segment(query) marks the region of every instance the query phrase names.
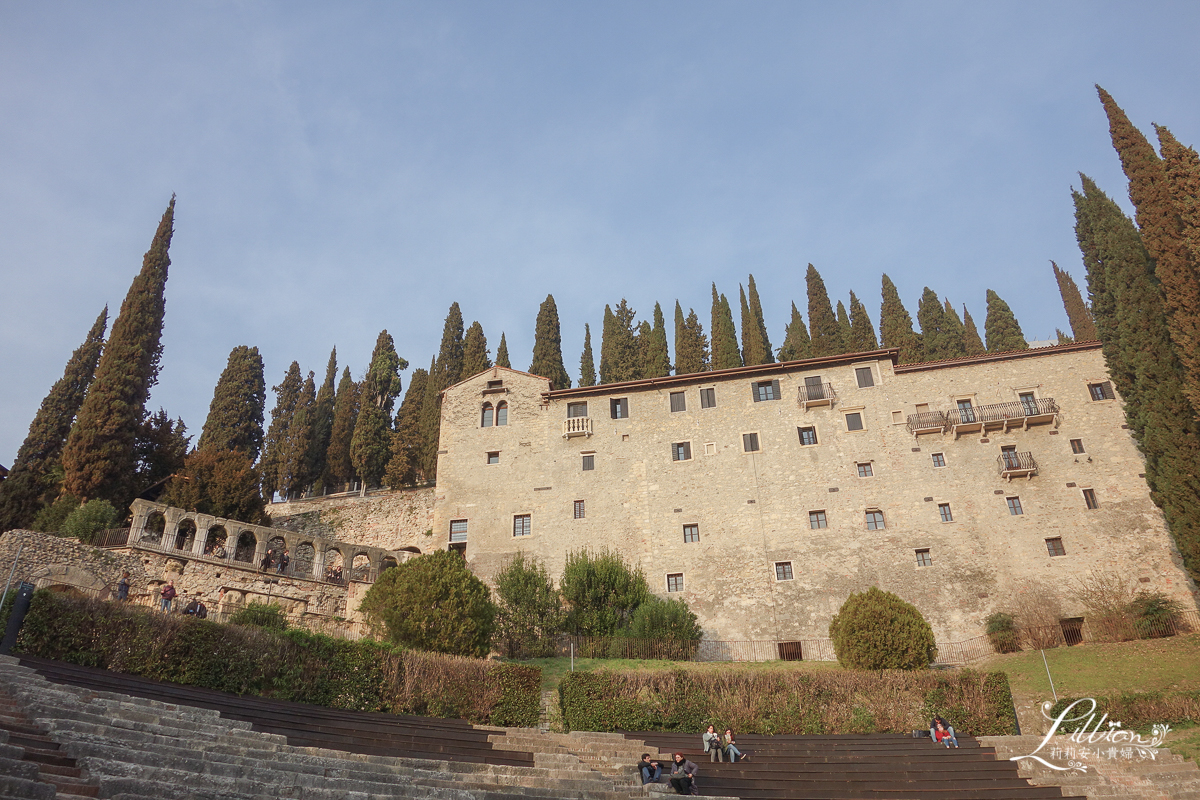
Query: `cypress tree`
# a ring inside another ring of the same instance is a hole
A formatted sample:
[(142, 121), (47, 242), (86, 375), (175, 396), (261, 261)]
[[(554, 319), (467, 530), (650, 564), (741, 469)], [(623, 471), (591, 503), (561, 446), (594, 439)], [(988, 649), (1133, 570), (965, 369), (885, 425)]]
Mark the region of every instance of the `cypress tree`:
[(714, 282), (712, 288), (711, 337), (711, 365), (713, 370), (718, 370), (743, 366), (742, 359), (737, 340), (737, 336), (728, 302), (723, 294), (718, 294)]
[(420, 419), (429, 373), (423, 368), (417, 368), (411, 375), (408, 388), (395, 419), (394, 429), (391, 439), (391, 452), (385, 475), (385, 482), (393, 488), (423, 480), (423, 474), (420, 469), (421, 455), (424, 449), (420, 429)]
[(512, 369), (510, 360), (504, 332), (502, 332), (500, 343), (497, 349), (496, 360), (495, 365), (500, 367)]
[(389, 415), (383, 406), (371, 399), (379, 397), (387, 391), (380, 388), (380, 379), (386, 380), (386, 376), (379, 376), (373, 371), (368, 373), (364, 381), (359, 413), (351, 442), (350, 455), (355, 472), (362, 480), (362, 488), (364, 495), (368, 487), (379, 485), (386, 471), (392, 451), (392, 439)]
[(885, 273), (882, 277), (882, 297), (880, 331), (880, 341), (883, 348), (900, 348), (899, 363), (912, 363), (920, 361), (924, 355), (920, 339), (913, 329), (912, 318), (904, 307), (894, 284)]
[(291, 421), (288, 427), (280, 478), (281, 492), (285, 497), (296, 497), (302, 495), (306, 487), (310, 485), (313, 479), (311, 458), (312, 436), (316, 397), (314, 373), (310, 370), (302, 386)]
[(806, 276), (808, 303), (808, 318), (812, 352), (813, 357), (836, 355), (845, 352), (841, 329), (836, 318), (823, 281), (814, 266), (810, 262)]
[(1019, 324), (1010, 308), (994, 291), (989, 289), (987, 293), (987, 313), (985, 321), (985, 334), (988, 353), (1027, 350), (1028, 346)]
[(636, 313), (623, 298), (614, 311), (606, 304), (601, 348), (600, 383), (605, 384), (634, 380), (640, 377), (639, 349), (634, 326)]
[(944, 308), (937, 296), (929, 287), (925, 287), (918, 305), (918, 322), (921, 328), (921, 339), (923, 346), (923, 352), (922, 361), (937, 361), (945, 358), (942, 338), (944, 322)]
[(312, 478), (324, 490), (324, 477), (326, 473), (326, 458), (332, 434), (334, 409), (336, 399), (335, 382), (337, 378), (336, 346), (331, 351), (324, 380), (317, 394), (313, 417), (313, 424), (309, 459)]
[(160, 501), (172, 506), (224, 518), (257, 524), (264, 523), (264, 502), (259, 489), (260, 475), (246, 455), (241, 451), (208, 449), (197, 449), (187, 457), (183, 472), (168, 483)]
[(838, 326), (841, 337), (842, 347), (841, 352), (851, 352), (850, 345), (852, 338), (852, 328), (847, 311), (843, 303), (839, 299), (836, 309), (836, 315), (838, 322)]
[(529, 373), (550, 379), (553, 389), (571, 388), (571, 381), (564, 367), (561, 348), (560, 324), (556, 304), (552, 295), (548, 294), (546, 299), (542, 304), (537, 315), (533, 359), (529, 369)]
[(1200, 410), (1200, 313), (1200, 277), (1184, 242), (1182, 221), (1164, 165), (1146, 138), (1128, 119), (1109, 94), (1097, 85), (1097, 90), (1109, 120), (1111, 138), (1129, 182), (1129, 196), (1136, 210), (1136, 219), (1145, 246), (1154, 261), (1154, 273), (1161, 286), (1171, 336), (1185, 371), (1185, 389), (1195, 409)]
[[(402, 381), (399, 373), (408, 367), (408, 362), (397, 354), (393, 339), (385, 328), (378, 336), (364, 383), (364, 389), (360, 402), (364, 405), (369, 402), (377, 406), (383, 411), (387, 426), (391, 426), (391, 412), (394, 406), (394, 401), (402, 389)], [(458, 331), (460, 336), (457, 355), (460, 372), (462, 360), (461, 321), (460, 315)], [(367, 381), (372, 385), (367, 392)], [(456, 374), (453, 383), (459, 379)]]
[(265, 399), (264, 365), (257, 347), (252, 348), (242, 345), (234, 348), (229, 355), (227, 364), (216, 385), (208, 414), (197, 447), (202, 450), (215, 451), (233, 450), (243, 453), (252, 462), (257, 459), (262, 446)]
[(278, 490), (285, 498), (290, 485), (288, 469), (288, 444), (289, 430), (304, 386), (298, 362), (293, 361), (280, 385), (272, 387), (276, 395), (276, 403), (271, 413), (272, 419), (265, 438), (261, 466), (263, 495), (269, 501)]
[(753, 274), (750, 274), (748, 280), (748, 296), (750, 313), (758, 329), (758, 334), (763, 344), (765, 361), (759, 363), (774, 363), (774, 351), (771, 345)]
[(791, 307), (791, 319), (785, 331), (784, 341), (779, 353), (779, 361), (784, 362), (812, 358), (810, 338), (803, 318), (793, 301)]
[(648, 350), (647, 357), (643, 363), (642, 378), (663, 377), (670, 375), (672, 367), (670, 359), (669, 346), (665, 329), (665, 319), (660, 304), (656, 302), (653, 314), (653, 325)]
[(754, 318), (750, 309), (744, 288), (739, 285), (741, 322), (742, 354), (743, 365), (754, 365), (768, 363), (765, 345), (758, 323)]
[(1064, 345), (1074, 343), (1074, 339), (1061, 330), (1056, 328), (1057, 345)]
[[(462, 376), (463, 350), (463, 321), (458, 302), (453, 302), (444, 324), (443, 335), (438, 355), (431, 366), (421, 413), (421, 432), (423, 451), (420, 461), (421, 468), (427, 480), (436, 480), (437, 453), (440, 437), (440, 394), (446, 388), (458, 382)], [(503, 334), (500, 345), (504, 346)]]
[(583, 351), (581, 356), (580, 365), (580, 376), (579, 387), (588, 387), (596, 385), (596, 376), (590, 332), (590, 326), (585, 322), (585, 335)]
[(677, 300), (676, 309), (675, 369), (676, 375), (693, 374), (709, 370), (709, 360), (708, 339), (694, 309), (690, 309), (687, 318), (683, 316), (682, 309)]
[(965, 355), (970, 356), (977, 356), (986, 353), (986, 349), (980, 336), (977, 328), (964, 303), (963, 321), (964, 327), (963, 339), (964, 343)]
[(104, 308), (81, 344), (73, 353), (65, 367), (63, 375), (50, 389), (29, 427), (27, 436), (20, 447), (7, 479), (0, 483), (0, 532), (29, 526), (42, 505), (52, 501), (57, 493), (60, 460), (69, 432), (91, 382), (101, 353), (107, 320), (107, 307)]
[(134, 443), (150, 391), (156, 381), (161, 353), (161, 337), (165, 308), (164, 290), (170, 262), (169, 256), (175, 198), (172, 197), (144, 259), (142, 268), (129, 289), (97, 367), (94, 381), (90, 386), (63, 451), (64, 491), (82, 500), (105, 499), (124, 509), (132, 495), (129, 476), (134, 475)]
[(476, 375), (492, 367), (486, 339), (482, 326), (477, 320), (467, 330), (464, 341), (464, 355), (463, 376), (468, 377)]
[(955, 358), (967, 356), (966, 346), (965, 327), (955, 310), (948, 300), (944, 300), (943, 329), (943, 348), (947, 358)]
[(1098, 341), (1098, 336), (1091, 312), (1083, 300), (1080, 291), (1070, 275), (1064, 270), (1060, 270), (1055, 262), (1051, 261), (1052, 268), (1060, 293), (1072, 332), (1074, 341)]
[(636, 332), (638, 374), (640, 378), (649, 377), (647, 371), (652, 367), (654, 338), (653, 330), (649, 321), (643, 320), (637, 325)]
[(139, 493), (183, 470), (190, 442), (185, 425), (181, 419), (172, 419), (161, 407), (157, 413), (145, 415), (135, 434), (134, 447), (134, 471), (132, 483), (133, 493)]
[[(351, 443), (359, 411), (361, 388), (352, 378), (348, 367), (343, 370), (335, 396), (333, 421), (329, 445), (326, 452), (325, 467), (322, 483), (327, 487), (331, 486), (346, 487), (354, 480), (355, 475), (350, 456)], [(264, 492), (266, 483), (264, 474)]]
[[(1193, 148), (1181, 145), (1165, 127), (1156, 126), (1167, 180), (1173, 203), (1179, 217), (1182, 248), (1192, 271), (1189, 279), (1194, 283), (1200, 282), (1200, 157)], [(1176, 292), (1180, 308), (1176, 313), (1174, 327), (1179, 328), (1179, 321), (1193, 327), (1200, 316), (1200, 305), (1197, 301), (1197, 291)], [(1194, 409), (1200, 412), (1200, 391), (1195, 366), (1185, 361), (1189, 368), (1186, 391)], [(1179, 330), (1172, 333), (1175, 341), (1197, 332)]]
[(865, 308), (852, 290), (849, 297), (851, 302), (849, 312), (851, 330), (848, 342), (850, 352), (865, 352), (877, 350), (879, 346), (874, 330), (873, 325)]

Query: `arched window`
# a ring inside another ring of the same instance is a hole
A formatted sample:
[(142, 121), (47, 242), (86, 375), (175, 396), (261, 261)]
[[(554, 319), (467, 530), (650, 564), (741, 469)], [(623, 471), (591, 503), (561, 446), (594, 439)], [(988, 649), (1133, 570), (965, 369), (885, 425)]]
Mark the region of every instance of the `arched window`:
[(496, 419), (495, 424), (498, 426), (507, 426), (508, 403), (504, 401), (500, 401), (496, 407)]
[(493, 424), (493, 407), (490, 402), (484, 404), (482, 408), (481, 421), (481, 427), (491, 427)]

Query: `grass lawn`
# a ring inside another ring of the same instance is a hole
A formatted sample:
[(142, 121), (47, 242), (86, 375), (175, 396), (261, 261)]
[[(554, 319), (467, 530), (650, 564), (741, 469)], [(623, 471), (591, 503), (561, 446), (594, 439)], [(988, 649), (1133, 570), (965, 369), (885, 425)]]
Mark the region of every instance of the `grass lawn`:
[[(658, 660), (609, 659), (587, 659), (575, 658), (574, 663), (575, 671), (591, 671), (599, 669), (620, 670), (649, 670), (681, 668), (698, 671), (757, 671), (777, 669), (806, 671), (840, 669), (836, 662), (794, 661), (745, 662), (678, 662)], [(571, 658), (528, 659), (519, 663), (542, 667), (542, 691), (555, 690), (563, 678), (571, 669)]]

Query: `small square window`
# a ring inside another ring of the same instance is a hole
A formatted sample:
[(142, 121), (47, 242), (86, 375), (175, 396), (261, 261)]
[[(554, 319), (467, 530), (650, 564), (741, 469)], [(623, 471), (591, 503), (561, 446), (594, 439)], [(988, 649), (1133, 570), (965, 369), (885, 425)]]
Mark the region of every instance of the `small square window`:
[(678, 592), (683, 591), (684, 583), (684, 573), (675, 573), (666, 575), (668, 593), (669, 592)]
[(786, 581), (793, 580), (793, 570), (791, 562), (776, 562), (775, 565), (776, 581)]
[(585, 500), (575, 500), (573, 509), (574, 519), (581, 519), (585, 518)]
[(670, 393), (670, 412), (681, 412), (686, 411), (686, 397), (685, 392), (674, 392)]
[(709, 408), (716, 407), (716, 401), (715, 388), (702, 388), (700, 392), (701, 408)]
[(859, 412), (846, 413), (845, 417), (848, 431), (858, 431), (864, 429), (862, 414)]
[(489, 380), (487, 383), (487, 387), (489, 390), (494, 389), (498, 389), (503, 387), (503, 380)]
[(1111, 400), (1115, 398), (1110, 380), (1103, 382), (1088, 384), (1089, 398), (1093, 401)]
[(859, 478), (873, 477), (873, 471), (872, 464), (868, 462), (857, 463), (857, 473)]
[(568, 418), (582, 418), (588, 416), (587, 402), (574, 402), (567, 404), (567, 414)]
[(1023, 510), (1019, 497), (1007, 497), (1006, 500), (1010, 515), (1023, 515)]
[(1073, 454), (1085, 454), (1085, 449), (1081, 439), (1071, 439), (1070, 441), (1071, 449)]
[(891, 411), (892, 421), (893, 424), (903, 424), (905, 421), (903, 411)]
[(946, 463), (945, 458), (943, 453), (933, 453), (932, 458), (933, 466), (936, 468), (945, 467)]
[(715, 443), (710, 442), (704, 444), (705, 454), (707, 456), (711, 455), (715, 455)]
[(515, 515), (513, 519), (513, 536), (518, 537), (531, 535), (531, 515), (525, 514), (523, 515)]
[(497, 451), (487, 452), (487, 464), (491, 465), (494, 464), (498, 464), (500, 461), (500, 453)]
[(950, 503), (943, 503), (938, 505), (939, 515), (941, 522), (952, 522), (953, 518)]
[(691, 455), (690, 442), (681, 442), (671, 444), (672, 452), (672, 461), (686, 461), (691, 459)]
[(616, 398), (610, 400), (610, 411), (612, 419), (625, 419), (629, 417), (628, 398)]
[(855, 370), (857, 382), (859, 388), (869, 388), (874, 386), (873, 373), (871, 367), (862, 367)]
[(1098, 509), (1099, 506), (1096, 494), (1094, 490), (1095, 489), (1087, 488), (1082, 490), (1083, 495), (1087, 509)]
[(1055, 537), (1053, 538), (1047, 538), (1045, 541), (1049, 556), (1053, 557), (1060, 556), (1065, 556), (1066, 552), (1061, 537)]
[(866, 522), (866, 528), (869, 530), (880, 530), (886, 528), (883, 512), (878, 510), (872, 510), (866, 512), (865, 518)]
[(461, 520), (451, 520), (450, 525), (450, 542), (463, 542), (467, 541), (468, 525), (468, 520), (463, 519)]
[(582, 471), (591, 471), (595, 469), (595, 456), (591, 454), (582, 456)]
[(744, 452), (757, 452), (760, 450), (758, 433), (747, 433), (743, 435), (743, 446)]
[(817, 435), (814, 427), (802, 427), (797, 429), (801, 445), (805, 446), (818, 444)]
[(752, 395), (755, 402), (771, 401), (780, 399), (779, 380), (752, 383)]
[(915, 550), (916, 558), (917, 567), (927, 567), (933, 564), (929, 548), (919, 549)]
[(815, 511), (810, 511), (809, 513), (810, 529), (822, 529), (827, 528), (827, 518), (825, 510), (817, 510)]
[(685, 543), (694, 543), (700, 540), (699, 528), (698, 524), (685, 524), (683, 527), (683, 537)]

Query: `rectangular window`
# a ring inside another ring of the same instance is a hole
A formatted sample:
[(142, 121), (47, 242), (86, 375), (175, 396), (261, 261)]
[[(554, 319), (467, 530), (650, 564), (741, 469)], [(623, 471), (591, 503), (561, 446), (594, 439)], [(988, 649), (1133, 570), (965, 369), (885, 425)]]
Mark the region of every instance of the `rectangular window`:
[(1035, 397), (1033, 392), (1022, 392), (1018, 396), (1024, 412), (1028, 416), (1032, 416), (1037, 415), (1038, 411)]
[(582, 471), (591, 471), (595, 469), (595, 455), (582, 455)]
[(938, 505), (939, 515), (942, 522), (952, 522), (953, 520), (950, 503), (943, 503)]
[(776, 562), (775, 565), (776, 581), (787, 581), (793, 579), (793, 571), (791, 562)]
[(704, 444), (705, 456), (715, 455), (715, 443), (710, 442)]
[(1060, 556), (1065, 556), (1065, 548), (1060, 537), (1055, 537), (1045, 539), (1049, 556), (1053, 557)]
[(681, 442), (671, 444), (672, 452), (672, 461), (686, 461), (691, 459), (691, 455), (690, 442)]
[(810, 511), (809, 513), (810, 529), (822, 529), (827, 528), (827, 518), (825, 510), (817, 510), (815, 511)]
[(816, 445), (818, 442), (815, 427), (802, 427), (797, 429), (799, 437), (800, 443), (805, 446), (812, 445)]
[(855, 370), (857, 382), (859, 388), (869, 388), (874, 386), (873, 373), (871, 367), (862, 367)]
[(1005, 469), (1013, 470), (1021, 468), (1020, 460), (1017, 454), (1015, 445), (1001, 446), (1001, 457)]
[(699, 528), (698, 524), (685, 524), (683, 527), (683, 537), (685, 543), (694, 543), (700, 540)]
[(961, 423), (965, 424), (977, 422), (974, 409), (970, 400), (957, 400), (957, 406)]
[(868, 530), (878, 530), (885, 529), (885, 522), (883, 513), (878, 510), (866, 511), (865, 520), (866, 518), (866, 526)]
[(752, 383), (752, 395), (755, 402), (759, 402), (777, 400), (781, 398), (778, 380), (757, 382)]
[(1081, 454), (1085, 453), (1085, 449), (1081, 439), (1072, 439), (1070, 441), (1071, 449), (1073, 454)]
[(686, 397), (685, 392), (672, 392), (670, 395), (670, 412), (679, 412), (686, 411)]
[(846, 422), (848, 431), (859, 431), (864, 429), (862, 414), (859, 412), (852, 412), (845, 415)]
[(758, 434), (756, 433), (747, 433), (743, 435), (743, 444), (744, 452), (756, 452), (760, 450)]
[(518, 537), (531, 535), (531, 515), (525, 514), (523, 515), (515, 515), (513, 519), (513, 536)]
[(450, 525), (450, 542), (463, 542), (467, 541), (468, 525), (468, 520), (463, 519), (459, 520), (451, 520)]
[(574, 500), (573, 519), (580, 519), (585, 518), (585, 500)]
[(1083, 495), (1087, 509), (1098, 509), (1099, 507), (1098, 501), (1094, 490), (1090, 488), (1082, 490)]
[(915, 550), (917, 566), (920, 567), (925, 567), (932, 566), (932, 560), (929, 548), (924, 549), (919, 549)]
[(684, 582), (684, 573), (675, 573), (666, 575), (667, 583), (667, 592), (679, 592), (683, 590)]
[(503, 388), (503, 380), (489, 380), (487, 383), (487, 387), (489, 390)]
[(1088, 384), (1088, 389), (1090, 397), (1092, 401), (1112, 400), (1116, 398), (1113, 392), (1111, 381), (1105, 381), (1098, 383)]
[(826, 394), (825, 387), (820, 376), (809, 376), (805, 378), (804, 396), (808, 401), (821, 400), (825, 399)]
[(701, 408), (709, 408), (716, 407), (716, 403), (715, 388), (705, 388), (700, 390)]
[(610, 400), (610, 411), (612, 419), (625, 419), (629, 417), (628, 398), (615, 398)]
[(1007, 497), (1006, 500), (1010, 515), (1022, 515), (1023, 511), (1019, 497)]
[(903, 411), (891, 411), (892, 421), (893, 424), (903, 424), (905, 421)]
[(936, 468), (945, 467), (946, 463), (945, 458), (943, 453), (933, 453), (932, 458), (933, 466)]
[(580, 418), (588, 416), (587, 402), (574, 402), (567, 404), (567, 414), (568, 418)]
[(872, 477), (873, 475), (872, 463), (867, 462), (857, 464), (857, 473), (860, 478)]
[(491, 465), (494, 464), (498, 464), (500, 460), (500, 454), (497, 450), (493, 452), (487, 452), (487, 464)]

